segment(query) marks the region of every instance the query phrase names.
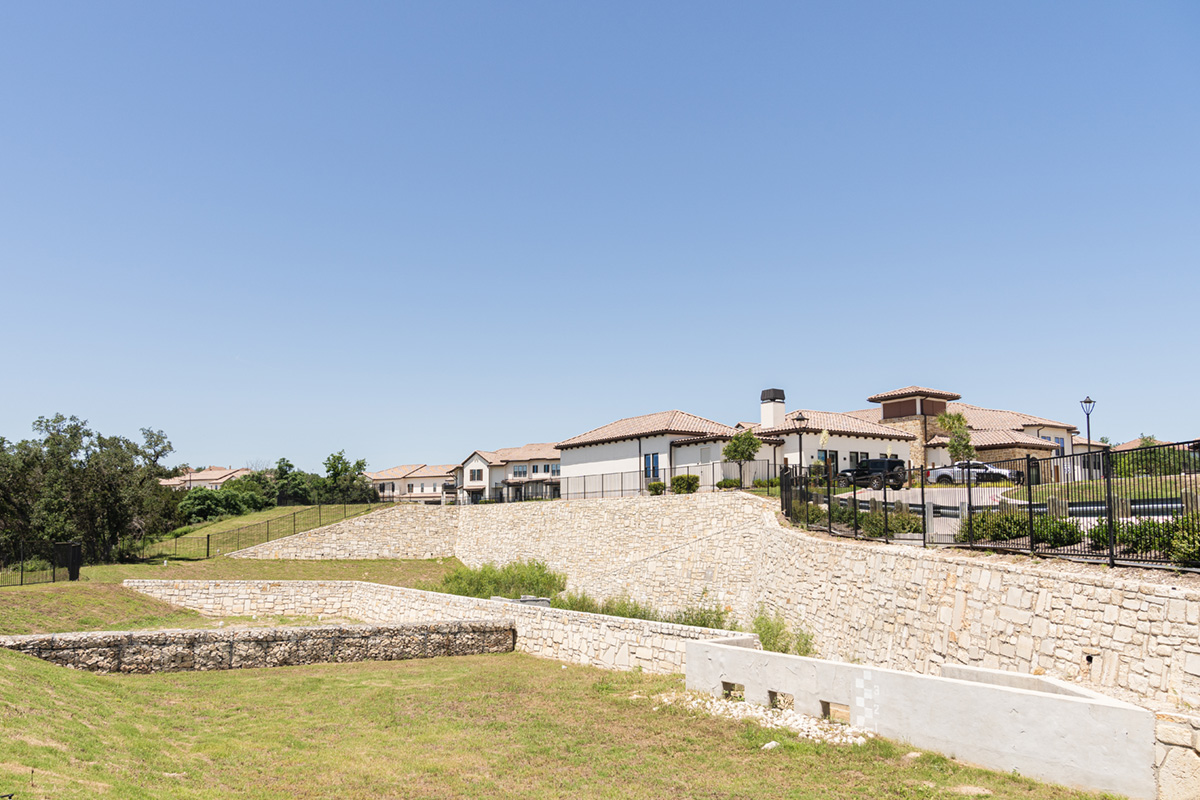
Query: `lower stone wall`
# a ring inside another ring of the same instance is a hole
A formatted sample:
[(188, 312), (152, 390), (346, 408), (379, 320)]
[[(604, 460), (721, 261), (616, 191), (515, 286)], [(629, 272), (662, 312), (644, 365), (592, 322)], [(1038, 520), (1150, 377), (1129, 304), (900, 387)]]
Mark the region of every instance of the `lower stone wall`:
[(656, 673), (682, 673), (687, 641), (733, 636), (744, 636), (752, 647), (758, 647), (758, 637), (726, 631), (486, 600), (355, 581), (168, 581), (126, 580), (126, 587), (211, 616), (261, 614), (340, 614), (373, 623), (392, 624), (455, 619), (510, 619), (516, 630), (516, 649), (541, 657), (611, 669), (636, 669)]
[(464, 621), (388, 626), (351, 626), (297, 627), (233, 630), (180, 630), (46, 634), (0, 637), (0, 646), (68, 667), (98, 672), (142, 673), (270, 667), (377, 660), (395, 660), (514, 651), (514, 627), (511, 620), (498, 619), (487, 621)]

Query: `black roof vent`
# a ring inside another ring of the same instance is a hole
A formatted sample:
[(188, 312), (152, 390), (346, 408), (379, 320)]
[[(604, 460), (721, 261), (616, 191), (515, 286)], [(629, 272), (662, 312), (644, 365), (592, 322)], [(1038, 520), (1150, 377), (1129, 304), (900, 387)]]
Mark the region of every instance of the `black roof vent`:
[(785, 398), (784, 391), (781, 389), (764, 389), (761, 393), (761, 402), (774, 402), (772, 401), (784, 402)]

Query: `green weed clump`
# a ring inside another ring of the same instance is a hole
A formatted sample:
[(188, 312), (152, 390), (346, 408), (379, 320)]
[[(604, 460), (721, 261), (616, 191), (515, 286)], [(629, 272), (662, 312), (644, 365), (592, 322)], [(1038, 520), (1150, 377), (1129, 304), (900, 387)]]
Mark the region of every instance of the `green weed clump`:
[(724, 629), (728, 628), (729, 612), (714, 606), (693, 606), (668, 614), (662, 613), (648, 604), (640, 603), (627, 597), (608, 598), (603, 601), (598, 601), (584, 592), (566, 592), (552, 598), (552, 607), (568, 610), (588, 612), (633, 619), (639, 619), (691, 626)]
[(421, 587), (428, 590), (479, 598), (498, 596), (509, 598), (518, 598), (523, 595), (532, 595), (540, 597), (551, 597), (563, 591), (567, 585), (565, 575), (551, 571), (544, 562), (534, 560), (526, 562), (512, 562), (501, 567), (488, 563), (476, 569), (461, 567), (446, 575), (439, 584)]
[(752, 632), (758, 635), (763, 649), (768, 651), (793, 654), (809, 657), (816, 655), (812, 634), (803, 628), (793, 632), (778, 611), (769, 615), (761, 605), (752, 623)]

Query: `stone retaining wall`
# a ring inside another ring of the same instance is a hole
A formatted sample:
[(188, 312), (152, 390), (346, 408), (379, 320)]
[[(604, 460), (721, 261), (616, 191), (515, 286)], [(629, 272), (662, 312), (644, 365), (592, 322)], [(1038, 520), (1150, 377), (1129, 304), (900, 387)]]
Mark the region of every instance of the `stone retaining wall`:
[(514, 651), (514, 629), (511, 618), (485, 621), (463, 621), (383, 626), (290, 627), (234, 630), (180, 630), (46, 634), (0, 637), (0, 646), (68, 667), (98, 672), (141, 673), (269, 667), (376, 660), (395, 660)]
[[(682, 673), (686, 641), (736, 635), (725, 631), (465, 597), (355, 581), (174, 581), (126, 580), (125, 586), (159, 599), (212, 616), (263, 614), (335, 614), (380, 624), (427, 622), (452, 618), (468, 619), (491, 618), (511, 620), (516, 630), (516, 649), (541, 657), (613, 669), (637, 669), (657, 673)], [(757, 647), (757, 636), (748, 639)]]
[[(1103, 690), (1119, 689), (1163, 707), (1200, 706), (1200, 590), (1127, 579), (1125, 570), (1079, 569), (1054, 561), (998, 559), (949, 551), (824, 539), (778, 524), (777, 502), (740, 493), (717, 492), (689, 496), (637, 497), (436, 508), (398, 507), (242, 552), (255, 557), (317, 557), (330, 552), (368, 558), (392, 552), (453, 553), (469, 565), (536, 558), (567, 574), (569, 588), (602, 598), (623, 595), (666, 611), (701, 604), (720, 604), (746, 624), (761, 607), (813, 632), (821, 654), (899, 669), (936, 674), (943, 663), (1046, 674)], [(353, 548), (348, 543), (361, 533), (363, 542)]]
[(459, 508), (408, 504), (397, 504), (358, 517), (240, 550), (229, 555), (236, 558), (322, 560), (357, 559), (425, 559), (454, 556), (458, 527)]

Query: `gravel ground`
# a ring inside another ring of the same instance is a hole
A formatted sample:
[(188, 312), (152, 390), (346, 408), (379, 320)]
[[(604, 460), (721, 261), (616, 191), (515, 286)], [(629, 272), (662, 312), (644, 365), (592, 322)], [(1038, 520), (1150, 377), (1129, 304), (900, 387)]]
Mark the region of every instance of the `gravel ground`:
[(770, 708), (738, 700), (723, 699), (697, 692), (673, 692), (654, 696), (655, 709), (663, 706), (674, 706), (728, 719), (752, 721), (765, 728), (790, 730), (801, 738), (841, 745), (861, 745), (874, 736), (871, 732), (862, 731), (844, 724), (801, 714), (789, 709)]

